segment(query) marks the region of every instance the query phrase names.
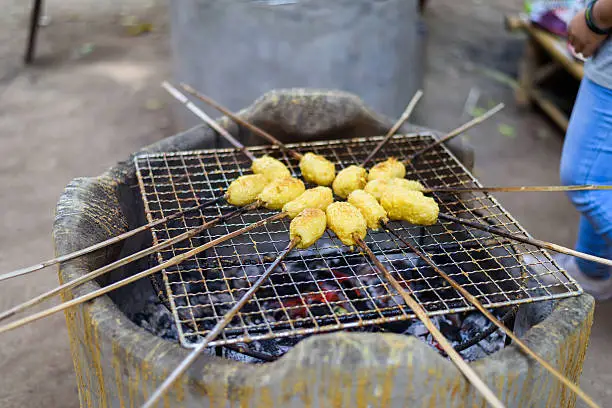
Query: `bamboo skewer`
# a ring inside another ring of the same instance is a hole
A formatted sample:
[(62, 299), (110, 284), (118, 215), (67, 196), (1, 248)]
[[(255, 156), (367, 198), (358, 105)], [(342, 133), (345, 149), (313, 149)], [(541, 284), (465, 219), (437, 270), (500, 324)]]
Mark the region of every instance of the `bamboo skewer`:
[(404, 159), (404, 164), (408, 164), (412, 162), (421, 155), (431, 149), (437, 146), (450, 140), (473, 127), (483, 122), (505, 107), (504, 103), (500, 103), (490, 110), (455, 129), (448, 133), (444, 136), (438, 140), (424, 147), (411, 155), (405, 160)]
[(590, 397), (573, 382), (553, 367), (546, 361), (533, 351), (523, 342), (507, 327), (489, 311), (485, 308), (479, 300), (436, 265), (430, 257), (414, 245), (410, 243), (399, 235), (399, 234), (386, 223), (385, 228), (425, 262), (485, 316), (499, 328), (526, 354), (538, 362), (550, 373), (576, 394), (582, 398), (591, 408), (600, 408)]
[(162, 87), (176, 99), (183, 104), (193, 113), (216, 131), (235, 147), (248, 157), (252, 161), (256, 160), (253, 153), (246, 149), (246, 147), (231, 135), (228, 131), (223, 128), (209, 116), (195, 105), (182, 93), (167, 81), (162, 82)]
[(394, 125), (393, 125), (384, 138), (364, 160), (361, 164), (361, 167), (365, 167), (367, 164), (378, 152), (388, 142), (404, 123), (408, 120), (412, 113), (418, 102), (421, 98), (423, 94), (423, 90), (418, 90), (413, 97), (407, 106), (403, 113)]
[(107, 286), (66, 302), (60, 304), (40, 312), (12, 322), (0, 327), (0, 334), (20, 327), (69, 308), (86, 302), (145, 277), (169, 267), (176, 265), (193, 256), (212, 247), (235, 237), (241, 234), (262, 226), (268, 223), (280, 220), (288, 215), (285, 213), (279, 213), (213, 240), (209, 242), (184, 253), (171, 258), (169, 260), (147, 270), (140, 272)]
[[(302, 156), (300, 153), (288, 148), (281, 142), (273, 136), (266, 132), (262, 129), (240, 118), (229, 110), (207, 96), (203, 95), (187, 84), (181, 83), (181, 88), (185, 91), (217, 109), (234, 121), (239, 124), (246, 127), (253, 132), (261, 136), (299, 160)], [(411, 162), (423, 153), (438, 145), (448, 141), (489, 118), (502, 109), (505, 105), (501, 103), (496, 106), (482, 115), (473, 119), (450, 132), (440, 139), (412, 154), (409, 158), (404, 161), (404, 165)], [(398, 123), (407, 115), (405, 111)]]
[(38, 264), (0, 275), (0, 282), (9, 279), (25, 275), (45, 268), (59, 263), (71, 260), (120, 242), (139, 233), (177, 218), (182, 215), (206, 207), (215, 203), (224, 198), (219, 197), (180, 211), (179, 211), (158, 220), (139, 227), (85, 248), (51, 259), (45, 261)]
[[(93, 299), (179, 263), (218, 244), (258, 227), (285, 217), (286, 213), (280, 213), (245, 227), (174, 257), (165, 262), (105, 287), (48, 309), (0, 327), (0, 334)], [(390, 284), (395, 288), (415, 314), (420, 319), (456, 366), (493, 407), (504, 406), (483, 381), (461, 357), (428, 317), (427, 313), (411, 294), (400, 284), (382, 264), (363, 240), (357, 238), (356, 242), (369, 257)], [(203, 340), (171, 374), (143, 406), (148, 407), (155, 403), (180, 375), (184, 373), (211, 341), (215, 339), (240, 311), (283, 259), (300, 242), (294, 238), (264, 273), (214, 327)], [(91, 272), (0, 314), (1, 321), (64, 290), (72, 288), (118, 267), (134, 261), (175, 243), (193, 236), (212, 225), (225, 220), (247, 209), (246, 207), (209, 222), (162, 243), (150, 247)], [(593, 407), (598, 407), (583, 391), (533, 352), (496, 318), (473, 296), (436, 266), (424, 253), (413, 250), (420, 256), (469, 301), (488, 318), (501, 329), (530, 356), (539, 362), (562, 382)], [(0, 276), (0, 281), (35, 271), (101, 249), (186, 213), (216, 202), (222, 198), (217, 198), (140, 227), (84, 249)], [(465, 220), (441, 213), (440, 218), (463, 224), (514, 240), (612, 266), (612, 261), (579, 252), (551, 243), (507, 233), (494, 227)], [(526, 186), (459, 188), (428, 188), (425, 192), (506, 191), (555, 191), (610, 190), (612, 186)], [(178, 100), (252, 160), (256, 159), (252, 153), (169, 83), (165, 82), (161, 85)], [(299, 153), (286, 147), (271, 135), (239, 118), (209, 98), (199, 94), (187, 85), (181, 85), (184, 89), (217, 108), (230, 118), (264, 137), (298, 159), (303, 156)], [(411, 155), (405, 162), (409, 163), (421, 154), (436, 146), (449, 140), (486, 119), (504, 107), (500, 104), (485, 114), (467, 123), (435, 142)], [(398, 121), (365, 160), (363, 166), (383, 147), (410, 115), (423, 92), (418, 91)]]
[(437, 216), (441, 219), (461, 224), (510, 239), (516, 241), (542, 248), (569, 255), (590, 261), (610, 266), (612, 266), (612, 260), (607, 259), (591, 255), (549, 242), (510, 233), (495, 227), (441, 213)]
[[(158, 265), (100, 289), (40, 312), (0, 327), (0, 334), (90, 300), (181, 262), (211, 247), (250, 230), (285, 217), (286, 213), (280, 213), (204, 244)], [(424, 324), (458, 368), (493, 407), (504, 407), (495, 395), (453, 348), (431, 321), (426, 312), (379, 261), (362, 239), (356, 239), (357, 244), (366, 252), (378, 269), (403, 298), (416, 315)], [(143, 406), (150, 408), (163, 394), (194, 361), (204, 348), (220, 334), (284, 258), (299, 242), (294, 239), (249, 290), (210, 332), (205, 338), (173, 372)], [(143, 250), (99, 269), (57, 288), (0, 315), (0, 319), (6, 318), (55, 294), (83, 283), (115, 268), (128, 263), (194, 235), (213, 224), (227, 218), (235, 212), (177, 236), (170, 240)], [(130, 236), (205, 205), (201, 204), (108, 240), (80, 251), (50, 260), (35, 266), (0, 276), (0, 281), (13, 277), (15, 273), (24, 274), (57, 263), (88, 253), (120, 241)], [(514, 235), (493, 227), (464, 220), (440, 213), (441, 218), (464, 224), (515, 240), (610, 265), (612, 261), (582, 253), (552, 243)], [(207, 115), (199, 109), (174, 87), (165, 81), (162, 86), (177, 99), (245, 154), (251, 161), (256, 157)], [(296, 158), (302, 158), (301, 154), (285, 147), (282, 143), (262, 130), (242, 120), (209, 98), (205, 97), (186, 85), (182, 85), (184, 89), (210, 104), (238, 123), (261, 135)], [(488, 118), (504, 107), (500, 104), (490, 111), (464, 125), (435, 142), (411, 155), (405, 162), (409, 163), (421, 154), (434, 147), (447, 141)], [(419, 90), (398, 122), (364, 162), (364, 166), (393, 135), (410, 114), (420, 97)], [(548, 190), (532, 190), (545, 187), (493, 187), (493, 191), (576, 191), (580, 188), (586, 190), (596, 190), (598, 186), (568, 186), (576, 188), (562, 190), (550, 185)], [(549, 365), (551, 372), (592, 406), (597, 406), (575, 385)], [(503, 330), (509, 330), (479, 303), (477, 299), (456, 283), (452, 281), (478, 304), (477, 308)], [(539, 362), (540, 357), (527, 348), (527, 353)], [(484, 187), (465, 191), (490, 191)], [(442, 188), (428, 191), (450, 191)]]
[(260, 128), (249, 123), (233, 113), (228, 109), (209, 97), (200, 93), (187, 84), (181, 83), (180, 87), (185, 91), (218, 110), (235, 122), (245, 127), (254, 133), (259, 135), (289, 154), (294, 158), (298, 160), (302, 158), (303, 155), (294, 150), (286, 147), (283, 143), (267, 132)]
[[(113, 244), (117, 243), (138, 233), (175, 218), (187, 212), (212, 204), (215, 200), (179, 212), (150, 224), (145, 225), (84, 249), (45, 261), (39, 264), (0, 275), (0, 281), (24, 275), (92, 252)], [(195, 114), (223, 136), (233, 145), (246, 155), (251, 161), (256, 157), (243, 145), (230, 134), (190, 101), (184, 95), (165, 80), (162, 85), (170, 94), (182, 103)], [(255, 133), (260, 135), (298, 159), (302, 158), (301, 154), (291, 149), (286, 148), (284, 144), (263, 130), (243, 120), (210, 98), (200, 94), (188, 85), (182, 84), (183, 89), (215, 107), (236, 122), (248, 128)], [(412, 158), (436, 145), (453, 137), (472, 126), (483, 121), (504, 106), (500, 104), (495, 108), (452, 132), (442, 139), (412, 155)], [(409, 106), (402, 117), (408, 116)]]
[[(12, 278), (25, 275), (40, 270), (58, 263), (67, 261), (103, 248), (121, 241), (162, 223), (172, 220), (185, 213), (199, 209), (217, 202), (222, 198), (218, 198), (188, 209), (178, 212), (159, 220), (137, 228), (81, 250), (45, 261), (36, 265), (20, 269), (1, 275), (0, 276), (0, 282)], [(172, 96), (182, 103), (193, 113), (201, 119), (225, 138), (235, 147), (245, 154), (251, 161), (255, 160), (255, 156), (248, 149), (205, 113), (192, 103), (179, 91), (169, 83), (165, 81), (161, 84)]]
[(465, 187), (438, 187), (426, 188), (421, 191), (424, 193), (434, 193), (438, 192), (453, 193), (478, 192), (557, 192), (580, 191), (612, 190), (612, 185), (571, 185), (569, 186), (511, 186)]
[(246, 211), (252, 210), (259, 205), (255, 203), (214, 219), (196, 228), (191, 229), (175, 237), (147, 248), (97, 269), (71, 281), (57, 287), (40, 295), (18, 305), (4, 312), (0, 313), (0, 321), (10, 317), (18, 313), (42, 302), (60, 293), (65, 290), (71, 289), (84, 283), (92, 280), (119, 267), (140, 259), (157, 251), (189, 238), (193, 237), (205, 230), (219, 223), (230, 219)]
[(385, 278), (394, 288), (398, 292), (420, 321), (422, 322), (459, 370), (466, 378), (482, 395), (491, 406), (498, 408), (504, 407), (504, 405), (471, 367), (465, 361), (461, 356), (452, 346), (440, 331), (433, 323), (421, 305), (401, 285), (391, 274), (378, 259), (364, 241), (355, 234), (354, 239), (357, 244), (368, 256)]
[(210, 331), (203, 340), (189, 354), (170, 374), (145, 403), (141, 408), (149, 408), (153, 406), (174, 383), (195, 361), (202, 352), (223, 330), (247, 303), (289, 252), (293, 250), (300, 240), (296, 237), (290, 241), (289, 245), (284, 249), (270, 266), (265, 271), (250, 288)]

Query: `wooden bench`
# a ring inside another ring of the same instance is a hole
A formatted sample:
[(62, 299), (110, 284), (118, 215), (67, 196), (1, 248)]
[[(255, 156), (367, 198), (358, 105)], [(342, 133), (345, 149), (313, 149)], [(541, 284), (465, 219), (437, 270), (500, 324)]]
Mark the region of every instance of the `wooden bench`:
[(566, 40), (537, 27), (530, 22), (527, 17), (519, 16), (506, 16), (505, 23), (508, 31), (524, 31), (528, 36), (519, 69), (519, 86), (515, 93), (517, 104), (524, 106), (534, 103), (539, 106), (548, 117), (563, 130), (567, 129), (569, 119), (565, 113), (541, 92), (540, 84), (558, 69), (563, 69), (578, 81), (582, 79), (584, 70), (582, 62), (575, 59), (567, 48)]

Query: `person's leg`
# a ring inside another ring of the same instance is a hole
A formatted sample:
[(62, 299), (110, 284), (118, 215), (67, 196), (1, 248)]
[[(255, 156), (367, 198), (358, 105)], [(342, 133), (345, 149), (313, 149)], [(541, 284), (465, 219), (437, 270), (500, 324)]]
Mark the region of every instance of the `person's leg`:
[[(605, 236), (599, 233), (591, 223), (587, 217), (581, 215), (579, 225), (578, 236), (575, 247), (577, 251), (583, 252), (605, 258), (610, 258), (611, 253), (610, 244)], [(606, 279), (610, 277), (610, 269), (608, 266), (578, 258), (575, 261), (580, 270), (590, 277), (597, 279)]]
[[(612, 90), (600, 86), (585, 78), (582, 82), (570, 121), (564, 144), (561, 163), (561, 180), (564, 185), (585, 184), (612, 184)], [(608, 258), (612, 251), (612, 191), (582, 191), (569, 193), (570, 198), (577, 209), (582, 214), (576, 247), (576, 249), (590, 254)], [(609, 278), (609, 268), (593, 262), (576, 260), (580, 270), (590, 278)]]

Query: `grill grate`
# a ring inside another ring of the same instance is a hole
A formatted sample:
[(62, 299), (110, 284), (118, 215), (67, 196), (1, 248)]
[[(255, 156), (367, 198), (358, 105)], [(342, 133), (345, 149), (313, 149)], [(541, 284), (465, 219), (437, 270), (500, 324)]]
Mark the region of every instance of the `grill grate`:
[[(306, 250), (294, 250), (212, 345), (220, 345), (354, 328), (409, 319), (414, 317), (394, 290), (380, 277), (366, 257), (345, 247), (328, 231), (316, 245)], [(428, 228), (393, 222), (392, 226), (403, 238), (412, 241), (432, 257), (438, 265), (473, 294), (488, 308), (578, 295), (582, 290), (554, 262), (547, 252), (446, 222)], [(186, 347), (193, 347), (235, 303), (288, 243), (288, 220), (282, 220), (252, 231), (215, 247), (163, 272), (168, 300), (178, 327), (181, 343)], [(144, 154), (134, 158), (149, 223), (195, 204), (199, 201), (219, 196), (236, 177), (250, 173), (250, 162), (239, 152), (233, 149)], [(397, 238), (385, 232), (369, 232), (367, 243), (398, 280), (411, 289), (417, 299), (431, 315), (461, 312), (474, 308), (406, 248)], [(467, 187), (481, 185), (444, 146), (438, 146), (407, 167), (407, 178), (418, 179), (427, 187), (446, 186)], [(436, 197), (441, 211), (461, 217), (475, 218), (513, 233), (526, 233), (515, 220), (488, 193), (471, 193), (460, 196), (437, 192)], [(341, 140), (291, 145), (298, 151), (312, 151), (336, 162), (338, 169), (362, 161), (381, 138)], [(249, 212), (203, 232), (200, 236), (182, 242), (157, 253), (160, 262), (275, 213), (262, 209)], [(217, 216), (233, 210), (226, 202), (193, 212), (152, 230), (155, 243), (162, 242)], [(380, 157), (406, 157), (435, 140), (430, 136), (395, 136), (380, 153)], [(282, 160), (296, 176), (300, 176), (297, 162), (275, 147), (253, 147), (255, 155), (269, 154)], [(523, 262), (522, 255), (532, 255), (536, 261), (528, 266)], [(543, 283), (543, 275), (554, 276), (555, 284)]]

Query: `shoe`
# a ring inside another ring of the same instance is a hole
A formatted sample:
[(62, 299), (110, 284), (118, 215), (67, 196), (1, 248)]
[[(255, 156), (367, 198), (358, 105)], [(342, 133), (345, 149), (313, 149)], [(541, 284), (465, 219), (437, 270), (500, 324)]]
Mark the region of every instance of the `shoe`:
[(563, 254), (557, 254), (553, 258), (561, 268), (565, 270), (583, 289), (587, 293), (591, 294), (596, 300), (605, 300), (612, 299), (612, 278), (610, 277), (602, 279), (592, 278), (587, 275), (579, 268), (575, 257)]

